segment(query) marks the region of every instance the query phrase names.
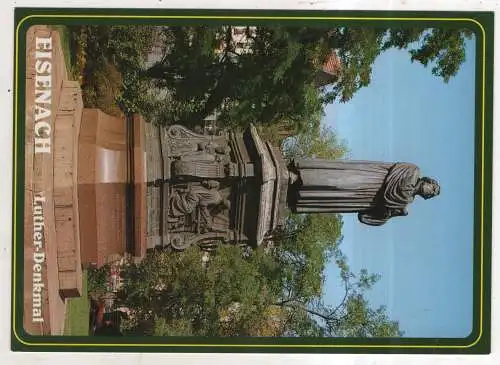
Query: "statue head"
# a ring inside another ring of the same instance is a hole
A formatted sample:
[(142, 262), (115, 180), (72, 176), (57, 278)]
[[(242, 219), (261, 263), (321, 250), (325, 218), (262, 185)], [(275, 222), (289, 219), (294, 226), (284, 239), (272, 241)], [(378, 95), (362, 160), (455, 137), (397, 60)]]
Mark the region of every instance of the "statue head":
[(422, 177), (419, 181), (419, 187), (416, 193), (426, 200), (434, 197), (439, 195), (440, 193), (440, 187), (439, 183), (435, 180), (431, 178), (427, 177)]

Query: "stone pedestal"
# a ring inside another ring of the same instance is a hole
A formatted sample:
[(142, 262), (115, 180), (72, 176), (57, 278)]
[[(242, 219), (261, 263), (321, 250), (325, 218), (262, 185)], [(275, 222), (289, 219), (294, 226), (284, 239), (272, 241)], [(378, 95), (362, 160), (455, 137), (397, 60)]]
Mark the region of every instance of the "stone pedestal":
[(83, 109), (82, 126), (79, 141), (79, 162), (78, 183), (82, 262), (84, 266), (93, 265), (100, 267), (106, 263), (111, 256), (129, 254), (136, 257), (142, 257), (146, 254), (147, 222), (147, 203), (145, 134), (144, 130), (146, 123), (138, 114), (128, 118), (108, 115), (98, 109)]
[[(211, 247), (218, 242), (235, 244), (242, 243), (255, 247), (261, 245), (269, 234), (282, 225), (286, 203), (288, 180), (288, 172), (284, 161), (279, 150), (261, 139), (255, 127), (251, 126), (242, 134), (229, 132), (218, 135), (205, 135), (197, 134), (182, 126), (174, 125), (160, 131), (163, 167), (161, 183), (159, 188), (163, 207), (161, 227), (161, 247), (183, 250), (190, 246)], [(158, 245), (159, 241), (150, 240), (150, 244), (154, 242)]]

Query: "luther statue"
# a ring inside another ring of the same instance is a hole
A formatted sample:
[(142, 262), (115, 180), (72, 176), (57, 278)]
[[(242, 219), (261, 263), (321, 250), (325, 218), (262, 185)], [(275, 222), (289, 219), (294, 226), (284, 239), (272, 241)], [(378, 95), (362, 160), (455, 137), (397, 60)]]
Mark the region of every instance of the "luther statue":
[(373, 226), (381, 226), (393, 217), (404, 216), (408, 214), (407, 207), (418, 196), (427, 200), (440, 194), (440, 186), (436, 180), (426, 177), (421, 177), (420, 170), (416, 165), (409, 163), (392, 163), (365, 161), (305, 159), (292, 162), (289, 167), (291, 174), (291, 184), (289, 188), (289, 204), (293, 212), (302, 213), (357, 213), (360, 222)]

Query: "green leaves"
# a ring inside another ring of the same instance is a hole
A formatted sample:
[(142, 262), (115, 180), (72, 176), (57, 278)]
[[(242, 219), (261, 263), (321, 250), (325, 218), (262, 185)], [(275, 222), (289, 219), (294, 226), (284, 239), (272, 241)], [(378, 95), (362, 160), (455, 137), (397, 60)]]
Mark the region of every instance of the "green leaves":
[[(246, 127), (251, 123), (269, 126), (285, 122), (296, 132), (306, 130), (311, 123), (321, 119), (325, 105), (334, 101), (347, 102), (362, 88), (370, 85), (373, 65), (379, 55), (392, 48), (409, 50), (409, 60), (431, 67), (431, 72), (446, 82), (457, 73), (465, 58), (465, 40), (471, 38), (473, 33), (467, 29), (411, 27), (407, 28), (266, 26), (237, 29), (241, 37), (233, 40), (233, 32), (237, 27), (208, 25), (159, 27), (143, 26), (110, 26), (92, 25), (82, 27), (85, 39), (86, 68), (84, 72), (89, 104), (116, 114), (116, 102), (127, 113), (142, 112), (148, 120), (158, 123), (178, 123), (193, 127), (217, 111), (220, 123), (232, 127)], [(327, 87), (319, 87), (316, 83), (320, 72), (333, 51), (338, 58), (341, 66)], [(153, 45), (162, 49), (164, 53), (157, 63), (143, 72), (143, 60)], [(113, 75), (113, 69), (117, 69), (118, 75)]]
[(89, 292), (101, 292), (107, 290), (108, 283), (109, 267), (107, 264), (99, 268), (87, 268), (87, 283)]
[[(181, 253), (157, 251), (151, 253), (139, 264), (126, 267), (124, 277), (125, 285), (119, 293), (120, 301), (134, 310), (138, 318), (137, 325), (129, 329), (130, 333), (150, 335), (239, 336), (396, 336), (400, 334), (398, 324), (388, 318), (385, 308), (372, 309), (363, 294), (378, 281), (379, 277), (362, 269), (358, 276), (350, 272), (346, 258), (340, 249), (342, 220), (336, 215), (294, 215), (289, 217), (285, 235), (275, 238), (274, 247), (243, 251), (239, 246), (221, 245), (211, 256), (206, 265), (202, 264), (202, 253), (196, 246)], [(341, 279), (345, 284), (344, 299), (335, 307), (323, 302), (325, 270), (330, 261), (336, 263), (341, 269)]]
[[(318, 92), (311, 98), (312, 84), (315, 73), (310, 57), (309, 47), (317, 48), (313, 41), (303, 43), (304, 34), (295, 28), (270, 27), (258, 28), (253, 34), (248, 27), (246, 33), (249, 52), (237, 53), (230, 36), (231, 27), (203, 27), (203, 33), (200, 27), (170, 27), (169, 31), (173, 40), (163, 61), (148, 71), (148, 75), (165, 87), (173, 91), (174, 102), (185, 103), (195, 97), (199, 106), (194, 113), (187, 113), (184, 120), (180, 121), (189, 124), (200, 120), (213, 113), (217, 108), (221, 110), (220, 120), (225, 123), (233, 123), (243, 126), (253, 123), (270, 124), (286, 118), (300, 123), (312, 114), (322, 111), (322, 102)], [(212, 53), (207, 52), (206, 45), (210, 39), (217, 40)]]
[(367, 86), (371, 80), (372, 66), (376, 59), (382, 51), (383, 40), (386, 33), (385, 29), (353, 27), (351, 28), (343, 28), (338, 34), (340, 46), (337, 51), (341, 62), (342, 68), (339, 82), (334, 85), (331, 93), (341, 102), (346, 102), (362, 87)]
[(284, 157), (288, 159), (310, 158), (337, 159), (344, 157), (347, 151), (346, 144), (342, 141), (339, 140), (332, 128), (325, 126), (320, 127), (316, 125), (315, 121), (311, 121), (310, 127), (293, 136), (286, 140), (283, 146)]
[(433, 75), (440, 77), (447, 83), (451, 77), (456, 75), (461, 65), (465, 60), (465, 39), (470, 39), (473, 33), (469, 30), (445, 29), (433, 29), (432, 31), (425, 34), (422, 40), (422, 47), (410, 50), (411, 60), (419, 62), (425, 66), (431, 63), (433, 64), (432, 71)]
[(380, 307), (376, 309), (371, 309), (367, 300), (360, 293), (356, 293), (349, 296), (346, 301), (345, 307), (339, 321), (336, 322), (332, 327), (334, 335), (342, 337), (398, 337), (404, 334), (399, 328), (398, 322), (390, 320), (387, 315), (385, 307)]

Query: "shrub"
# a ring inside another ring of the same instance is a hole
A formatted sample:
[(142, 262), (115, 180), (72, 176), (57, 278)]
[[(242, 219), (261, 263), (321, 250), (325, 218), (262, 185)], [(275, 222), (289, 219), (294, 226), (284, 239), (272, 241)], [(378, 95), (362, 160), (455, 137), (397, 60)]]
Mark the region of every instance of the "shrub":
[(87, 285), (89, 293), (96, 292), (103, 292), (107, 290), (109, 271), (109, 266), (105, 265), (99, 268), (87, 268)]

